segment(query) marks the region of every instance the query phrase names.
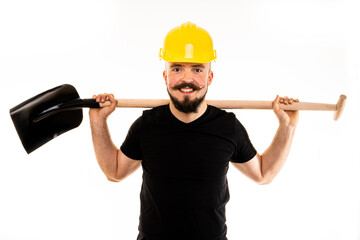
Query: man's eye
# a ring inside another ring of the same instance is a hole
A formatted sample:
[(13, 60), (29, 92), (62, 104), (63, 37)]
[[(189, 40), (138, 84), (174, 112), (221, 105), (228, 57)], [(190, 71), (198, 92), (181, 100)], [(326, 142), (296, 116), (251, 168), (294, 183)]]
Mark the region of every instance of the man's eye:
[(200, 73), (202, 72), (202, 69), (195, 69), (195, 72)]
[(180, 68), (174, 68), (173, 71), (175, 72), (179, 72), (180, 70)]

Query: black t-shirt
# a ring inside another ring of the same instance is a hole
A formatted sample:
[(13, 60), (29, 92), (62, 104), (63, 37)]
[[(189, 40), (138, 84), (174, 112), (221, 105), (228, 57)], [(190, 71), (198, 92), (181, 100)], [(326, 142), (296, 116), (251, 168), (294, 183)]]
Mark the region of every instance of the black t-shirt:
[(226, 230), (225, 206), (229, 199), (229, 193), (227, 179), (229, 161), (240, 163), (248, 161), (256, 155), (256, 151), (250, 141), (245, 129), (233, 114), (209, 105), (206, 111), (201, 117), (190, 123), (182, 122), (172, 115), (168, 105), (164, 105), (153, 109), (144, 111), (142, 116), (137, 119), (131, 127), (121, 149), (126, 156), (135, 160), (142, 160), (143, 174), (143, 181), (140, 196), (141, 208), (138, 239), (156, 240), (160, 239), (171, 240), (179, 239), (214, 240), (226, 240)]

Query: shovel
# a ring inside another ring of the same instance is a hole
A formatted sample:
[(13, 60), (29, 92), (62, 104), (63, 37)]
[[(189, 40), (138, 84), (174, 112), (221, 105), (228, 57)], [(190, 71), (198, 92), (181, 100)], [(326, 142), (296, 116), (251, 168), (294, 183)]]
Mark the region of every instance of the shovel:
[[(56, 137), (66, 132), (79, 126), (83, 120), (82, 108), (98, 108), (108, 106), (110, 102), (98, 103), (92, 99), (80, 99), (79, 95), (74, 87), (68, 84), (64, 84), (37, 95), (10, 109), (10, 114), (21, 141), (27, 153), (30, 153)], [(287, 110), (308, 110), (335, 111), (334, 119), (337, 120), (340, 116), (344, 108), (346, 99), (346, 95), (341, 95), (337, 104), (311, 103), (301, 102), (288, 105), (280, 105), (280, 108)], [(251, 101), (229, 100), (207, 100), (207, 103), (216, 107), (224, 109), (272, 109), (272, 101)], [(128, 108), (149, 108), (169, 104), (169, 99), (118, 99), (117, 107)]]

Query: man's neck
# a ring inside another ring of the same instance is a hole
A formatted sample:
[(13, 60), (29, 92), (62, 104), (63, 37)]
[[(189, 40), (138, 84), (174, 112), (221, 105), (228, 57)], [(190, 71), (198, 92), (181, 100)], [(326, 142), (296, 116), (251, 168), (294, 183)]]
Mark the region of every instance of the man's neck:
[(192, 112), (193, 113), (185, 113), (178, 110), (174, 105), (172, 101), (170, 101), (170, 105), (169, 103), (171, 113), (179, 120), (185, 123), (189, 123), (194, 121), (203, 115), (207, 109), (207, 104), (205, 99), (199, 106), (196, 113)]

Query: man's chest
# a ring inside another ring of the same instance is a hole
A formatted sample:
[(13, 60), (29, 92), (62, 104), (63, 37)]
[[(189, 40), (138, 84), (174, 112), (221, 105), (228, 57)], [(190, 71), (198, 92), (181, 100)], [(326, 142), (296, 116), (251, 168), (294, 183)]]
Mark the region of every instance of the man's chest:
[(235, 145), (232, 139), (232, 133), (221, 129), (208, 129), (199, 127), (167, 128), (156, 128), (156, 127), (146, 131), (141, 140), (141, 147), (143, 158), (143, 167), (145, 171), (150, 174), (160, 176), (199, 178), (208, 178), (212, 179), (226, 175), (229, 162), (235, 151)]

